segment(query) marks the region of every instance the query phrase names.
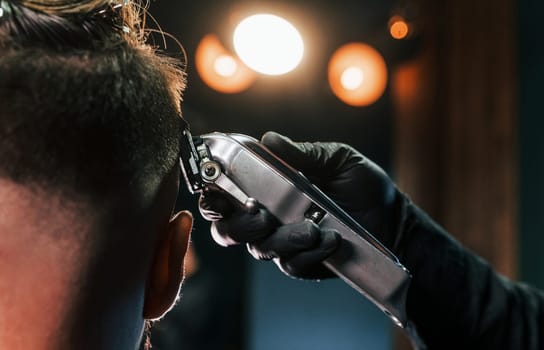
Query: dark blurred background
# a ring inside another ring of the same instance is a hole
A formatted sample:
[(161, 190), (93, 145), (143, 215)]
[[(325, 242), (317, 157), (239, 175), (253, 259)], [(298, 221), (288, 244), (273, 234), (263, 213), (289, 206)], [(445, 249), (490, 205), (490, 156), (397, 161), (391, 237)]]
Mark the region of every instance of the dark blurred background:
[[(186, 50), (188, 85), (183, 104), (184, 115), (195, 134), (215, 131), (244, 133), (258, 138), (266, 130), (275, 130), (298, 140), (342, 141), (351, 144), (389, 172), (406, 192), (459, 239), (491, 262), (501, 273), (544, 287), (542, 258), (544, 218), (540, 198), (544, 197), (544, 148), (541, 85), (544, 78), (544, 49), (541, 43), (544, 32), (539, 21), (544, 14), (544, 4), (536, 1), (400, 0), (225, 1), (221, 0), (181, 1), (158, 0), (151, 3), (150, 11), (164, 31), (178, 39)], [(284, 276), (270, 263), (257, 262), (248, 258), (243, 247), (228, 249), (217, 247), (211, 240), (206, 222), (197, 219), (193, 236), (194, 268), (184, 287), (181, 302), (165, 319), (155, 324), (152, 339), (155, 349), (238, 349), (243, 350), (294, 349), (408, 349), (406, 342), (381, 312), (345, 284), (338, 281), (306, 282), (292, 280)], [(274, 77), (258, 75), (252, 85), (244, 91), (232, 94), (218, 92), (203, 82), (196, 70), (195, 52), (204, 35), (215, 34), (227, 50), (232, 50), (231, 37), (237, 17), (244, 13), (270, 12), (282, 16), (299, 28), (305, 42), (305, 55), (299, 67), (286, 75)], [(327, 64), (336, 49), (349, 42), (365, 42), (383, 55), (388, 71), (387, 87), (380, 98), (370, 105), (358, 107), (348, 105), (334, 95), (327, 79)], [(399, 16), (410, 26), (407, 36), (399, 40), (390, 35), (391, 20)], [(197, 213), (195, 200), (185, 191), (180, 194), (182, 205)], [(174, 41), (167, 37), (167, 52), (178, 57), (183, 57)]]

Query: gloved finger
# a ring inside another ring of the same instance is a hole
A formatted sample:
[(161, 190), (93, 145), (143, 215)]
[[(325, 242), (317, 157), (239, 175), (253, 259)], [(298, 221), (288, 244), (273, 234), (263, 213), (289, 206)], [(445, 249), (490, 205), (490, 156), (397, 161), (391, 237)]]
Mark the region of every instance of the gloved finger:
[(212, 222), (211, 229), (211, 233), (213, 238), (219, 245), (226, 246), (242, 243), (247, 243), (262, 239), (275, 231), (280, 224), (276, 218), (266, 210), (262, 208), (254, 213), (250, 213), (242, 211), (233, 211), (230, 216), (224, 219), (218, 221)]
[(364, 162), (365, 158), (358, 152), (351, 147), (345, 144), (332, 142), (294, 142), (288, 138), (275, 132), (269, 131), (262, 136), (261, 142), (279, 157), (295, 168), (300, 171), (305, 172), (309, 175), (319, 172), (321, 176), (326, 175), (335, 175), (338, 169), (346, 169), (353, 165)]
[(228, 196), (227, 194), (216, 191), (206, 191), (200, 195), (199, 200), (199, 210), (203, 218), (209, 221), (217, 221), (228, 217), (237, 209), (236, 206)]
[(302, 251), (311, 249), (318, 245), (321, 240), (321, 232), (318, 226), (312, 222), (307, 220), (298, 223), (282, 225), (272, 234), (262, 239), (248, 245), (248, 250), (254, 258), (261, 260), (268, 260), (275, 257), (282, 257), (291, 256)]
[[(296, 143), (286, 137), (275, 132), (269, 131), (264, 134), (261, 139), (262, 144), (269, 148), (274, 153), (295, 168), (301, 171), (306, 171), (323, 164), (323, 161), (318, 159), (320, 157), (314, 153), (316, 152), (310, 144), (306, 145), (303, 143)], [(314, 164), (318, 162), (320, 164)]]
[(323, 230), (321, 233), (321, 240), (317, 246), (309, 250), (301, 252), (290, 257), (280, 257), (273, 260), (284, 273), (295, 278), (308, 279), (320, 279), (333, 277), (336, 275), (325, 267), (322, 263), (326, 258), (333, 254), (340, 244), (341, 238), (337, 232), (332, 230)]

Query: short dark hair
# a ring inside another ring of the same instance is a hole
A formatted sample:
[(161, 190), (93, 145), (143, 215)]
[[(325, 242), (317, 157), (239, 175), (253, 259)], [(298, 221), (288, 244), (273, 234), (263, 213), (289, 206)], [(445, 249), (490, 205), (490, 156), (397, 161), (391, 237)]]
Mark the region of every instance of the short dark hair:
[(144, 12), (138, 2), (99, 0), (0, 0), (1, 11), (0, 26), (0, 176), (24, 184), (43, 186), (68, 193), (98, 196), (109, 195), (113, 190), (141, 186), (152, 176), (163, 176), (177, 163), (179, 133), (183, 123), (180, 110), (181, 93), (185, 85), (184, 71), (173, 60), (157, 53), (155, 49), (145, 43), (146, 34), (142, 24)]

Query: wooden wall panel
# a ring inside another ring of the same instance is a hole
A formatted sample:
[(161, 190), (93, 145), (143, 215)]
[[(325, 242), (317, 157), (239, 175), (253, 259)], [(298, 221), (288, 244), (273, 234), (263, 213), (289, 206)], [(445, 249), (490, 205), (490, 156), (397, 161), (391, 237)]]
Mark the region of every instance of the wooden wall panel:
[[(465, 245), (485, 258), (500, 272), (512, 277), (516, 276), (516, 227), (517, 121), (517, 39), (515, 2), (511, 0), (490, 1), (456, 0), (439, 1), (419, 0), (421, 33), (424, 46), (417, 58), (398, 67), (392, 76), (392, 88), (396, 109), (395, 124), (395, 175), (400, 187)], [(404, 340), (398, 337), (396, 349), (410, 349)]]

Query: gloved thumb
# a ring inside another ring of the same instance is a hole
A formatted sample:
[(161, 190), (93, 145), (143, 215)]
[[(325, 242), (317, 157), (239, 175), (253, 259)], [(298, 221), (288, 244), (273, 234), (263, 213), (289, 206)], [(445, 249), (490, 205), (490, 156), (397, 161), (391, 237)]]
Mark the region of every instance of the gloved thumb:
[(363, 157), (349, 146), (341, 143), (329, 142), (294, 142), (288, 138), (275, 132), (269, 131), (262, 136), (261, 142), (271, 151), (290, 165), (303, 173), (314, 174), (318, 173), (324, 176), (335, 174), (340, 169), (363, 160)]
[(303, 172), (307, 171), (311, 172), (315, 169), (324, 166), (327, 160), (322, 151), (321, 143), (298, 142), (294, 142), (290, 139), (282, 135), (275, 132), (269, 131), (262, 136), (261, 142), (271, 151), (290, 165), (295, 168)]

